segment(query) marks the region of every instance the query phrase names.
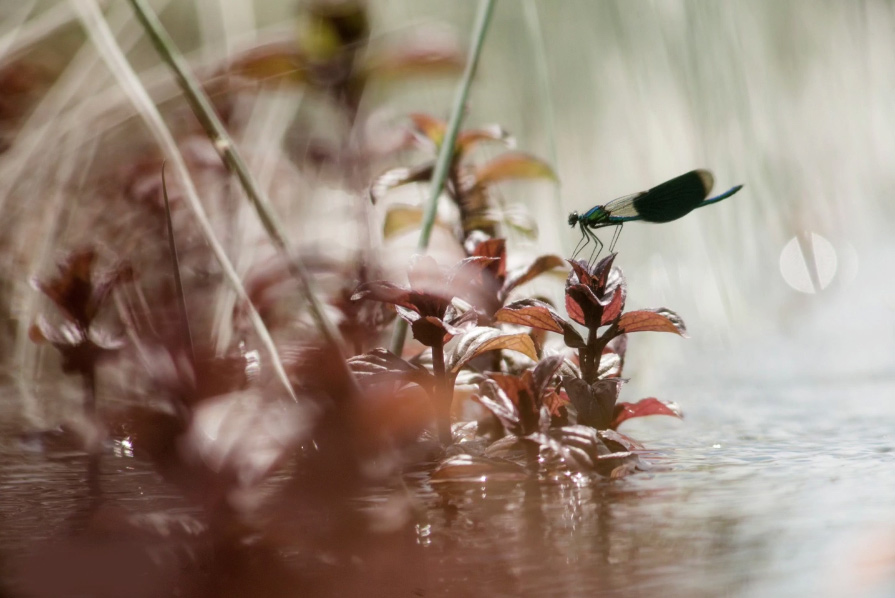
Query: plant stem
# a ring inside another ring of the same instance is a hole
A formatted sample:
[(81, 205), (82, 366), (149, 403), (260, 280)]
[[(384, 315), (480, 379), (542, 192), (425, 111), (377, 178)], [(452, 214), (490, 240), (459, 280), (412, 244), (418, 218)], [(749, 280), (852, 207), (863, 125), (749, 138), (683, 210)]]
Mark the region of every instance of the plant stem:
[(84, 412), (87, 417), (91, 418), (95, 415), (96, 407), (96, 385), (95, 383), (96, 379), (93, 367), (89, 367), (80, 371), (84, 385)]
[(179, 260), (171, 215), (169, 198), (167, 190), (164, 165), (162, 169), (162, 186), (167, 228), (169, 248), (176, 291), (178, 298), (178, 306), (182, 322), (182, 341), (190, 359), (190, 363), (195, 371), (196, 365), (196, 360), (190, 327), (185, 295), (179, 264)]
[(451, 446), (452, 438), (450, 418), (450, 412), (453, 396), (453, 385), (446, 375), (445, 369), (444, 348), (443, 341), (432, 346), (433, 373), (435, 378), (434, 393), (435, 410), (439, 440), (445, 446)]
[[(96, 380), (95, 367), (91, 366), (80, 371), (84, 385), (84, 413), (88, 420), (88, 425), (93, 426), (95, 422), (96, 404)], [(100, 496), (100, 470), (101, 448), (93, 445), (95, 439), (91, 438), (88, 447), (87, 482), (90, 495), (94, 497)]]
[(444, 138), (440, 147), (431, 182), (429, 198), (424, 215), (418, 246), (421, 252), (427, 250), (437, 211), (438, 200), (449, 172), (462, 119), (473, 77), (477, 68), (484, 42), (485, 35), (497, 0), (481, 0), (473, 33), (473, 39), (469, 57), (458, 89), (455, 96), (450, 119), (448, 123)]
[(540, 464), (539, 460), (540, 448), (535, 442), (526, 441), (524, 446), (527, 468), (532, 475), (536, 475), (538, 473)]
[(603, 351), (610, 341), (618, 335), (618, 318), (609, 325), (609, 327), (603, 334), (598, 337), (596, 336), (597, 330), (596, 328), (590, 331), (588, 341), (588, 350), (590, 353), (590, 367), (589, 374), (584, 378), (590, 384), (596, 382), (598, 375)]
[(593, 369), (594, 353), (596, 351), (597, 327), (589, 328), (588, 333), (587, 345), (582, 368), (582, 375), (584, 379), (588, 384), (592, 384), (594, 381), (594, 367)]
[[(438, 200), (449, 172), (449, 168), (453, 158), (456, 142), (469, 92), (482, 50), (486, 33), (488, 29), (496, 0), (480, 0), (468, 60), (453, 102), (450, 119), (441, 144), (431, 180), (430, 192), (423, 219), (418, 245), (418, 251), (424, 253), (429, 243), (437, 212)], [(395, 327), (391, 345), (392, 352), (401, 356), (407, 329), (407, 322), (400, 318)]]

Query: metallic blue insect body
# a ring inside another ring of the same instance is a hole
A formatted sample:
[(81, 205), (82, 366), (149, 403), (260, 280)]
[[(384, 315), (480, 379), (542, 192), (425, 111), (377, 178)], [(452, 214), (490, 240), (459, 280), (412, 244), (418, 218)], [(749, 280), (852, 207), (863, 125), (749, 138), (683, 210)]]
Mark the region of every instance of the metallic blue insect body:
[(738, 185), (719, 195), (707, 198), (714, 184), (713, 175), (707, 170), (699, 169), (687, 173), (653, 187), (649, 190), (617, 198), (603, 205), (595, 206), (583, 214), (572, 212), (568, 218), (569, 225), (573, 228), (577, 225), (581, 228), (583, 247), (580, 242), (574, 255), (576, 255), (593, 240), (596, 245), (595, 252), (597, 256), (603, 245), (594, 232), (598, 228), (617, 226), (609, 251), (614, 248), (623, 224), (632, 221), (642, 221), (659, 223), (672, 221), (682, 217), (695, 209), (718, 202), (731, 196), (740, 190), (743, 185)]

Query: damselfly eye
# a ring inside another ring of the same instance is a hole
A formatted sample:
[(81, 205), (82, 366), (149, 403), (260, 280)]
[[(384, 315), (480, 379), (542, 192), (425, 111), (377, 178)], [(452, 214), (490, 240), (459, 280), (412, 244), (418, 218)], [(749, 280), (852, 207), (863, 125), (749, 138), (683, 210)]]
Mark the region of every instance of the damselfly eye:
[(574, 211), (569, 214), (568, 219), (568, 223), (573, 229), (579, 220), (579, 215), (577, 211)]

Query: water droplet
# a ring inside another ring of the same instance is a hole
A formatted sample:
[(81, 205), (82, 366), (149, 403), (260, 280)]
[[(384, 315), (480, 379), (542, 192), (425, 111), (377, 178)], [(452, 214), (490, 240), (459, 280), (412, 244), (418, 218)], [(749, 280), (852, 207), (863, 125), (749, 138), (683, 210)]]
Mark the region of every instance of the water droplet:
[(424, 546), (430, 545), (432, 541), (431, 534), (432, 536), (432, 530), (431, 525), (426, 524), (426, 525), (417, 524), (415, 527), (417, 536), (417, 544)]

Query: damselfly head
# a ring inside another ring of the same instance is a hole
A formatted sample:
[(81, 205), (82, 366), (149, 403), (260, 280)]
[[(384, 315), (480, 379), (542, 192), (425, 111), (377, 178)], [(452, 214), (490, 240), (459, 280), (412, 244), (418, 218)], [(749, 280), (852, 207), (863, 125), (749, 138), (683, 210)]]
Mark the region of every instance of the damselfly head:
[(568, 219), (568, 223), (573, 229), (579, 221), (579, 215), (577, 211), (574, 211), (569, 214)]

